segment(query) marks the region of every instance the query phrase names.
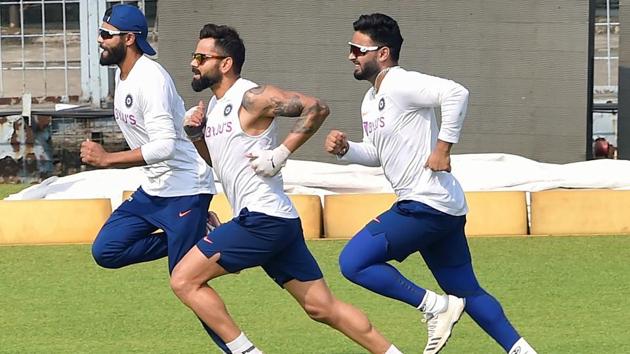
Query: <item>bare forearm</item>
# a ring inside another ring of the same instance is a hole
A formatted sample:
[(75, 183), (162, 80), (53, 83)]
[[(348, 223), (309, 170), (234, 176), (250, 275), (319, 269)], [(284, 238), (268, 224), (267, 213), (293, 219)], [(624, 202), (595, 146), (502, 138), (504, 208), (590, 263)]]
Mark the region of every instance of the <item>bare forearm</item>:
[(328, 107), (318, 100), (314, 105), (304, 109), (306, 115), (299, 117), (292, 128), (290, 132), (285, 139), (283, 143), (291, 152), (295, 151), (316, 133), (318, 129), (319, 129), (330, 112)]
[(144, 159), (140, 148), (136, 148), (136, 149), (118, 152), (113, 152), (105, 154), (105, 161), (106, 167), (126, 167), (143, 166), (147, 164)]

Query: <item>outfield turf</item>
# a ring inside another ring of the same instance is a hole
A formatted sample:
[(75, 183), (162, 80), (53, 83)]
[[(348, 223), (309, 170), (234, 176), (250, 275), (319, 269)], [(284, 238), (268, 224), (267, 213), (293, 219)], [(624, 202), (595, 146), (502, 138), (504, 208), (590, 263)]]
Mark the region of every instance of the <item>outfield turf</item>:
[(8, 184), (0, 183), (0, 200), (3, 199), (11, 194), (16, 193), (30, 186), (29, 184)]
[[(0, 353), (216, 353), (193, 314), (176, 299), (169, 289), (166, 262), (162, 260), (117, 270), (102, 270), (92, 262), (89, 245), (68, 245), (64, 246), (0, 246)], [(475, 238), (470, 240), (478, 276), (483, 286), (500, 300), (513, 323), (541, 353), (630, 353), (629, 335), (630, 331), (630, 237), (603, 237)], [(362, 349), (331, 329), (309, 320), (287, 294), (257, 269), (246, 271), (238, 276), (227, 276), (211, 282), (225, 298), (228, 307), (251, 339), (267, 353), (308, 354), (365, 353)], [(406, 353), (420, 353), (427, 334), (418, 312), (406, 305), (377, 296), (350, 283), (341, 277), (337, 267), (337, 258), (344, 241), (311, 241), (309, 246), (319, 261), (330, 285), (337, 296), (362, 308), (379, 329)], [(499, 347), (465, 315), (442, 353), (502, 353)], [(399, 267), (407, 276), (435, 290), (436, 285), (419, 257), (414, 255)]]

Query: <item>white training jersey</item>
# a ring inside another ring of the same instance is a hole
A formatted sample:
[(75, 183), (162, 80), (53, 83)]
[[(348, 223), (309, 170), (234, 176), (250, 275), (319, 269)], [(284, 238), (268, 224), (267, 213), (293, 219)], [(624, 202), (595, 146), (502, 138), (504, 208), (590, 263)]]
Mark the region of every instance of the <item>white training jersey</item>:
[[(457, 144), (466, 111), (468, 92), (464, 87), (453, 81), (406, 70), (397, 66), (390, 69), (385, 76), (377, 93), (374, 87), (370, 88), (364, 97), (361, 108), (363, 131), (363, 143), (350, 143), (350, 148), (341, 160), (346, 160), (376, 166), (381, 165), (397, 196), (397, 201), (410, 200), (421, 202), (433, 208), (448, 214), (457, 216), (466, 214), (467, 208), (464, 193), (459, 183), (451, 173), (443, 172), (434, 172), (424, 166), (438, 139)], [(435, 109), (440, 106), (442, 115), (441, 128), (438, 132)]]
[(243, 208), (273, 216), (296, 219), (298, 215), (291, 201), (283, 190), (283, 181), (281, 172), (271, 177), (265, 177), (257, 175), (249, 164), (249, 160), (246, 156), (249, 152), (272, 149), (278, 146), (277, 138), (278, 128), (274, 119), (271, 124), (263, 133), (257, 136), (251, 136), (245, 133), (240, 125), (239, 112), (243, 96), (246, 91), (258, 85), (240, 77), (229, 89), (222, 98), (217, 100), (216, 96), (212, 97), (208, 105), (206, 125), (204, 135), (215, 173), (222, 184), (225, 193), (231, 205), (234, 216), (238, 215)]
[(184, 196), (205, 193), (216, 194), (212, 170), (200, 156), (193, 145), (186, 137), (183, 131), (183, 120), (185, 112), (183, 100), (178, 94), (170, 75), (160, 64), (142, 55), (136, 62), (125, 80), (120, 80), (120, 69), (117, 69), (115, 77), (116, 85), (114, 101), (114, 116), (130, 148), (135, 150), (152, 141), (163, 139), (175, 139), (174, 158), (143, 166), (148, 182), (142, 184), (143, 190), (150, 195), (163, 197)]

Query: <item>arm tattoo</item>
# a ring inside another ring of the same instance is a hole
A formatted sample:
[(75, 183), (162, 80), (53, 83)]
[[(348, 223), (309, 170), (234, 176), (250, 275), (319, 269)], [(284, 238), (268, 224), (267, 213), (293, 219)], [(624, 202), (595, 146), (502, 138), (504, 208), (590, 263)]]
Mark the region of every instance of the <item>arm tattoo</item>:
[(291, 129), (291, 133), (308, 134), (314, 133), (316, 130), (316, 128), (312, 126), (312, 122), (308, 119), (309, 118), (305, 116), (303, 117), (299, 117), (294, 125)]
[(300, 116), (303, 112), (304, 106), (299, 97), (300, 96), (295, 95), (285, 101), (280, 100), (274, 97), (271, 98), (273, 105), (273, 111), (274, 115), (279, 116), (292, 117), (296, 117)]
[(245, 92), (245, 93), (242, 100), (242, 105), (245, 109), (249, 111), (253, 106), (254, 101), (255, 97), (263, 93), (266, 87), (266, 86), (262, 85), (264, 86), (257, 86)]
[[(328, 114), (327, 112), (328, 108), (324, 105), (319, 102), (313, 106), (308, 109), (305, 116), (299, 117), (294, 125), (291, 129), (291, 133), (314, 134), (319, 128), (323, 122), (323, 120)], [(326, 109), (326, 113), (322, 112)], [(324, 113), (323, 118), (322, 113)]]

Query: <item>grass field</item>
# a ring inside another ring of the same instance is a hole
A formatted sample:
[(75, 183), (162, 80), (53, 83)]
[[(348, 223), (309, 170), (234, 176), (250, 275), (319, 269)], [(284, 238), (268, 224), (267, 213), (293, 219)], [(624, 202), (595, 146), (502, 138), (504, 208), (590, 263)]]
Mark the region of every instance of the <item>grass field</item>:
[[(201, 353), (216, 352), (192, 313), (177, 301), (169, 289), (166, 262), (162, 260), (117, 270), (102, 270), (92, 262), (89, 245), (0, 247), (0, 319), (0, 353)], [(545, 237), (539, 238), (475, 238), (470, 240), (478, 275), (485, 288), (500, 300), (513, 323), (541, 353), (630, 353), (628, 337), (630, 330), (630, 237)], [(213, 282), (237, 320), (249, 336), (267, 353), (300, 353), (311, 354), (364, 353), (360, 348), (331, 329), (309, 320), (288, 295), (258, 270), (248, 270), (237, 276), (228, 276)], [(341, 277), (337, 268), (337, 258), (344, 241), (313, 241), (308, 244), (319, 261), (331, 287), (338, 297), (363, 309), (379, 329), (407, 353), (420, 353), (426, 337), (425, 328), (417, 311), (403, 304), (376, 296), (350, 283)], [(501, 353), (500, 348), (465, 315), (443, 353)], [(399, 268), (409, 277), (430, 288), (437, 287), (418, 256), (407, 259)]]
[(30, 186), (29, 184), (6, 184), (0, 183), (0, 200), (3, 199), (11, 194), (16, 193)]
[[(169, 289), (166, 260), (137, 265), (119, 270), (107, 270), (97, 267), (91, 258), (89, 245), (65, 245), (61, 246), (0, 246), (0, 353), (200, 353), (217, 352), (190, 311), (177, 301)], [(477, 274), (485, 288), (498, 298), (515, 326), (542, 353), (630, 353), (630, 343), (627, 339), (630, 332), (630, 237), (599, 236), (595, 237), (470, 238)], [(290, 297), (258, 269), (212, 281), (213, 286), (223, 295), (230, 310), (246, 332), (266, 353), (342, 354), (365, 352), (340, 334), (308, 319)], [(337, 267), (337, 257), (345, 241), (310, 241), (309, 246), (319, 261), (329, 284), (338, 297), (363, 309), (381, 331), (406, 353), (420, 353), (426, 339), (426, 330), (418, 312), (406, 305), (379, 297), (342, 279)], [(499, 347), (468, 317), (464, 315), (443, 353), (502, 353)], [(405, 274), (425, 287), (436, 289), (436, 284), (417, 255), (398, 266)], [(0, 199), (29, 185), (0, 185)]]

